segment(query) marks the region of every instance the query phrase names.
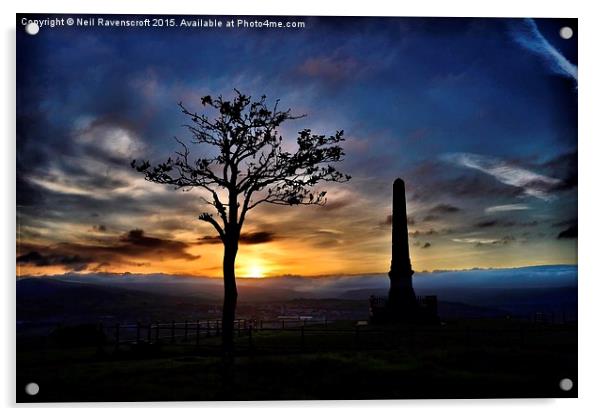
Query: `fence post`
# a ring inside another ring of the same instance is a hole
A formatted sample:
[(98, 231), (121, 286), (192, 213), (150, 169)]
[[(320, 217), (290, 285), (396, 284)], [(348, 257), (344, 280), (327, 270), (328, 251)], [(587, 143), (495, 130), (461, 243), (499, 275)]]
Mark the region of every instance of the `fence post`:
[(328, 320), (326, 316), (324, 318), (324, 327), (327, 327), (328, 325)]
[(285, 329), (285, 322), (283, 318), (282, 321), (282, 329)]
[(141, 326), (140, 322), (137, 322), (136, 331), (136, 344), (140, 344), (140, 332)]
[(188, 320), (186, 320), (184, 326), (184, 342), (187, 342), (188, 338)]
[(172, 344), (175, 343), (175, 321), (172, 320), (171, 331), (171, 342)]
[(354, 343), (354, 345), (357, 349), (359, 346), (359, 326), (356, 325), (355, 328)]
[(152, 322), (149, 322), (148, 326), (148, 330), (147, 335), (148, 343), (151, 344), (152, 340)]
[(200, 341), (200, 322), (201, 321), (197, 320), (196, 325), (196, 338), (195, 343), (198, 348)]
[(305, 348), (305, 328), (303, 325), (301, 328), (301, 347), (303, 351)]
[(158, 343), (159, 339), (159, 329), (160, 323), (157, 321), (155, 324), (155, 343)]
[(260, 330), (263, 329), (263, 320), (260, 320), (259, 324), (259, 328)]
[(468, 325), (465, 330), (465, 341), (466, 347), (469, 347), (470, 345), (470, 340), (471, 342), (470, 335), (470, 328)]

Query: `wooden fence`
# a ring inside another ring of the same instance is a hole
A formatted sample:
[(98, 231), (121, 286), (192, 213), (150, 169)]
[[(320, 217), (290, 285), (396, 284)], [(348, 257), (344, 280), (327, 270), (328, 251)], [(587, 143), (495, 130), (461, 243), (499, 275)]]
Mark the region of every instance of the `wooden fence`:
[[(484, 329), (467, 326), (460, 328), (448, 328), (437, 326), (428, 326), (397, 328), (381, 328), (360, 324), (345, 328), (335, 325), (337, 321), (273, 320), (253, 320), (237, 319), (234, 327), (238, 349), (263, 350), (300, 351), (330, 349), (383, 349), (405, 347), (410, 349), (435, 347), (446, 348), (455, 346), (472, 347), (487, 345), (518, 348), (533, 347), (552, 342), (571, 342), (572, 338), (560, 334), (576, 335), (576, 327), (568, 325), (520, 326), (509, 328)], [(199, 320), (196, 321), (102, 325), (101, 329), (106, 336), (105, 345), (111, 345), (118, 350), (123, 345), (175, 344), (207, 347), (206, 339), (221, 336), (222, 325), (220, 320)], [(259, 336), (277, 333), (279, 337)], [(219, 341), (213, 343), (214, 348), (219, 346)]]

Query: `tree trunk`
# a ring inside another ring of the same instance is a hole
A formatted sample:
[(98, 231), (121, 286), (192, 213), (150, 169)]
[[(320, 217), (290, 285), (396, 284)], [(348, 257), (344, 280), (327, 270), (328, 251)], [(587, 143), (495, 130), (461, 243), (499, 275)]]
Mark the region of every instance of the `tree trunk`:
[(228, 355), (232, 354), (234, 350), (234, 324), (237, 301), (238, 296), (235, 277), (235, 263), (238, 247), (238, 241), (226, 241), (224, 245), (223, 270), (224, 284), (224, 295), (222, 317), (222, 342), (224, 353)]

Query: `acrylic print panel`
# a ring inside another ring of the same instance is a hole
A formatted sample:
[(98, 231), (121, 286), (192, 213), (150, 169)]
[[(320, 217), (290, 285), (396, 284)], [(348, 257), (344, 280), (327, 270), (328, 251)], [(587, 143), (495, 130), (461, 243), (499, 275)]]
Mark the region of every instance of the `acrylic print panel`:
[(414, 18), (92, 15), (17, 15), (17, 398), (18, 402), (102, 401), (577, 397), (577, 21), (573, 19)]

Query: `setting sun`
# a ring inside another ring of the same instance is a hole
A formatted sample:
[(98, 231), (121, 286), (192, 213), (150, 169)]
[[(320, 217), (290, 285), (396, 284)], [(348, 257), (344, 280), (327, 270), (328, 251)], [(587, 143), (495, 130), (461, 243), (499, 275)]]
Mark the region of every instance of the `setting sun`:
[(247, 276), (244, 277), (255, 278), (261, 278), (265, 277), (265, 270), (260, 264), (254, 263), (249, 266)]

